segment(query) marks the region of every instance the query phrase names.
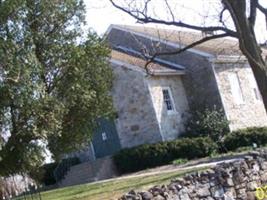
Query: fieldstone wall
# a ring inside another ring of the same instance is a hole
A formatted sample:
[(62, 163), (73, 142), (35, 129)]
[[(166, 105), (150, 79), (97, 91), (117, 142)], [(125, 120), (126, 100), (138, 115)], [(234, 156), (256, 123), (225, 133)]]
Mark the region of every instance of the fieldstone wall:
[[(182, 79), (183, 84), (187, 97), (189, 107), (191, 110), (202, 109), (206, 107), (213, 108), (215, 104), (217, 108), (223, 108), (219, 91), (217, 86), (215, 77), (209, 58), (198, 54), (187, 51), (174, 55), (163, 56), (159, 56), (161, 59), (175, 63), (185, 67), (185, 74)], [(107, 38), (111, 48), (115, 49), (120, 46), (126, 47), (134, 50), (139, 51), (144, 48), (149, 51), (150, 51), (152, 55), (156, 52), (160, 51), (164, 52), (177, 50), (175, 48), (166, 44), (162, 43), (158, 44), (158, 41), (151, 39), (145, 38), (141, 36), (117, 29), (112, 29)]]
[(150, 93), (149, 92), (148, 86), (145, 80), (145, 73), (130, 69), (125, 66), (117, 64), (110, 64), (112, 65), (114, 77), (113, 86), (111, 93), (113, 97), (113, 101), (114, 107), (117, 112), (118, 116), (117, 120), (115, 121), (118, 134), (121, 144), (121, 148), (131, 147), (139, 145), (146, 143), (155, 143), (163, 140), (160, 134), (159, 124), (158, 124)]
[(260, 152), (252, 152), (242, 160), (235, 161), (230, 163), (225, 163), (219, 164), (211, 169), (187, 175), (185, 177), (172, 180), (170, 184), (164, 185), (156, 186), (146, 191), (139, 192), (131, 191), (120, 198), (119, 200), (201, 200), (252, 200), (256, 199), (256, 193), (255, 191), (257, 187), (264, 187), (267, 183), (267, 151), (262, 151)]
[[(261, 99), (256, 99), (252, 84), (250, 79), (254, 79), (253, 73), (249, 65), (245, 62), (240, 61), (235, 63), (226, 60), (224, 61), (217, 61), (214, 65), (218, 87), (219, 87), (225, 111), (227, 117), (230, 122), (230, 129), (233, 130), (255, 126), (267, 126), (267, 117), (263, 102)], [(231, 73), (236, 73), (239, 79), (239, 82), (244, 102), (240, 104), (235, 103), (234, 98), (231, 91), (231, 87), (228, 75)]]

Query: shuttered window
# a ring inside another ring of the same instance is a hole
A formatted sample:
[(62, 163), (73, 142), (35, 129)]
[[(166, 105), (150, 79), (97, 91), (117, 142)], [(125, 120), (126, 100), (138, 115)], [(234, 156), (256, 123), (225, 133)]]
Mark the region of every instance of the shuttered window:
[(256, 100), (261, 100), (262, 98), (260, 92), (258, 88), (258, 86), (255, 79), (253, 74), (252, 73), (249, 75), (249, 79), (250, 85), (252, 89), (253, 95)]
[(240, 85), (240, 81), (237, 73), (232, 73), (228, 74), (228, 76), (231, 88), (231, 92), (235, 103), (237, 104), (241, 104), (244, 103), (244, 100), (242, 92)]

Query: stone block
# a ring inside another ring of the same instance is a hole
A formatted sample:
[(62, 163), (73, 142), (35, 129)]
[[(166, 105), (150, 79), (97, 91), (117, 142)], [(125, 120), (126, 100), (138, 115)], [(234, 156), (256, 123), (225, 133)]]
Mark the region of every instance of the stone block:
[(265, 161), (263, 162), (262, 163), (261, 161), (260, 166), (262, 170), (267, 170), (267, 162)]
[(261, 180), (263, 184), (266, 184), (267, 182), (267, 173), (265, 172), (263, 173), (262, 173), (259, 175)]
[(212, 197), (219, 198), (223, 198), (224, 194), (224, 190), (222, 186), (215, 186), (210, 188), (211, 194)]
[(180, 194), (179, 196), (181, 200), (191, 200), (191, 199), (187, 193), (183, 193), (185, 194)]
[(256, 200), (255, 192), (247, 192), (247, 200)]
[(224, 195), (230, 198), (234, 198), (232, 199), (236, 198), (236, 192), (234, 187), (225, 187), (224, 190), (225, 191)]
[(242, 189), (238, 189), (236, 190), (237, 198), (242, 199), (247, 199), (247, 197), (246, 188), (240, 188)]
[(252, 182), (248, 182), (247, 185), (247, 190), (250, 191), (255, 191), (257, 187), (260, 187), (261, 185), (262, 184), (258, 181), (250, 181)]
[(195, 190), (197, 196), (201, 198), (210, 196), (211, 194), (209, 190), (209, 184), (202, 184), (204, 185), (200, 184), (202, 185), (198, 185)]
[(142, 200), (150, 200), (154, 197), (153, 196), (150, 192), (142, 192), (140, 193), (142, 197)]
[(151, 200), (166, 200), (163, 196), (159, 195), (158, 195), (152, 198), (154, 199)]

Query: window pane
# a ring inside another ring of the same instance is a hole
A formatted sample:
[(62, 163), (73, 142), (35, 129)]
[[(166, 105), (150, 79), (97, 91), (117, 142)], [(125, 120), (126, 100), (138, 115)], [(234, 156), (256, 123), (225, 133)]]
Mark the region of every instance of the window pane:
[(256, 99), (259, 100), (261, 99), (261, 95), (258, 89), (259, 88), (253, 88), (253, 89), (255, 96)]
[(103, 132), (102, 135), (102, 139), (103, 141), (107, 140), (107, 136), (105, 132)]
[(163, 99), (166, 105), (167, 110), (173, 110), (173, 106), (172, 101), (170, 97), (170, 94), (168, 89), (163, 89)]
[(231, 89), (232, 94), (235, 102), (238, 104), (240, 104), (244, 102), (242, 92), (240, 86), (238, 75), (236, 73), (232, 73), (228, 75), (230, 83)]
[(253, 74), (251, 73), (249, 76), (249, 81), (253, 91), (254, 96), (256, 100), (260, 100), (262, 99), (261, 96), (260, 92), (258, 88), (258, 86), (255, 79)]

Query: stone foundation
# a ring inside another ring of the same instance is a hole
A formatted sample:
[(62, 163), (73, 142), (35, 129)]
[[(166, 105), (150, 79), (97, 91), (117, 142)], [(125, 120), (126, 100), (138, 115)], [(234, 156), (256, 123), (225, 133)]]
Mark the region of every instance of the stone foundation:
[(256, 187), (263, 187), (267, 185), (267, 151), (262, 151), (260, 152), (252, 152), (242, 160), (229, 163), (225, 163), (219, 164), (212, 168), (204, 171), (187, 175), (182, 178), (173, 179), (169, 185), (156, 186), (146, 191), (140, 192), (130, 191), (118, 200), (200, 200), (251, 200), (256, 199)]

